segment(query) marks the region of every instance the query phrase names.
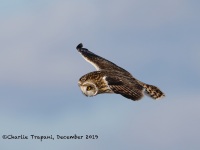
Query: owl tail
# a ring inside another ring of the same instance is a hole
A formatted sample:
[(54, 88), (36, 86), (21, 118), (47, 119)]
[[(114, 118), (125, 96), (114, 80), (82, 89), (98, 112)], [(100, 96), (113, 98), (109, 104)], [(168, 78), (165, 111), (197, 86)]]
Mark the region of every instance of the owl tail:
[(157, 100), (165, 96), (165, 95), (160, 89), (155, 86), (146, 84), (143, 84), (143, 86), (145, 89), (145, 93), (148, 97), (149, 96), (154, 99)]

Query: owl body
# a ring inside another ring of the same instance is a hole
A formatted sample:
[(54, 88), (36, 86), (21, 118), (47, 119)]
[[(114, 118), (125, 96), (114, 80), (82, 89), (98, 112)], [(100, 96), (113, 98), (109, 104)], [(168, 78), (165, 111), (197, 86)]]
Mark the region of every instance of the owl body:
[(145, 94), (149, 96), (154, 99), (158, 99), (164, 97), (164, 93), (158, 88), (157, 87), (152, 85), (146, 84), (134, 78), (129, 72), (113, 63), (89, 51), (89, 50), (81, 47), (83, 47), (82, 43), (77, 46), (77, 49), (86, 60), (87, 61), (93, 65), (97, 70), (98, 71), (91, 72), (87, 74), (82, 76), (79, 80), (78, 84), (83, 94), (87, 96), (93, 96), (104, 93), (111, 93), (120, 94), (125, 97), (132, 100), (140, 100), (144, 95)]
[(78, 83), (84, 95), (85, 94), (87, 96), (94, 96), (98, 94), (107, 93), (113, 93), (120, 94), (127, 98), (132, 98), (133, 96), (135, 100), (136, 100), (140, 99), (143, 95), (141, 91), (143, 90), (143, 86), (140, 85), (135, 79), (128, 76), (125, 76), (124, 74), (117, 71), (101, 70), (102, 71), (97, 71), (91, 72), (81, 77)]

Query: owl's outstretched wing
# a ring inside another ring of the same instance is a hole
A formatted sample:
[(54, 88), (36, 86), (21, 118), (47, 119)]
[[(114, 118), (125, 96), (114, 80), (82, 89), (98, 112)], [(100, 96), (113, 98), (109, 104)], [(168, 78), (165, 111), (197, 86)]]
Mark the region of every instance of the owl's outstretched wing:
[(107, 83), (112, 91), (117, 94), (120, 94), (125, 97), (129, 99), (134, 100), (134, 101), (139, 100), (143, 97), (144, 93), (144, 88), (134, 80), (131, 81), (124, 78), (119, 77), (115, 76), (111, 77), (105, 77), (105, 79), (107, 82)]
[(99, 56), (93, 53), (87, 49), (85, 48), (83, 48), (83, 44), (81, 42), (76, 48), (81, 54), (85, 60), (92, 64), (96, 69), (97, 71), (102, 70), (109, 70), (109, 69), (117, 71), (126, 73), (127, 75), (131, 76), (131, 74), (124, 69), (111, 62), (110, 61), (105, 59), (105, 58)]

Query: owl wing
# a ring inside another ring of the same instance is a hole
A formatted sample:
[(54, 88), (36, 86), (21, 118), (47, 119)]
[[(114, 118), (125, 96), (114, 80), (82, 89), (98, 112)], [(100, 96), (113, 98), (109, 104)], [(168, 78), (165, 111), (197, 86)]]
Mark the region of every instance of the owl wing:
[(129, 72), (113, 63), (108, 60), (93, 53), (87, 49), (85, 48), (83, 48), (83, 44), (81, 42), (76, 48), (81, 54), (86, 61), (90, 63), (95, 67), (97, 71), (102, 70), (109, 70), (111, 69), (117, 71), (122, 72), (127, 75), (130, 76), (132, 75)]
[(132, 80), (131, 78), (128, 79), (115, 76), (111, 77), (105, 77), (105, 79), (107, 82), (107, 83), (112, 91), (117, 94), (120, 94), (125, 97), (129, 99), (131, 99), (135, 101), (141, 99), (143, 96), (143, 89), (144, 89), (136, 80)]

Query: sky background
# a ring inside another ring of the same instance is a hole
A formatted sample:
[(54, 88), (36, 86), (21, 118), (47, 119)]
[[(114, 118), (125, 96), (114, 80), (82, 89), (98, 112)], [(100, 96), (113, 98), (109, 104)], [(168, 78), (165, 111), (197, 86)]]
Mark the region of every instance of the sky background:
[[(51, 150), (58, 149), (62, 150), (71, 149), (93, 149), (100, 150), (105, 149), (126, 150), (135, 149), (144, 150), (148, 149), (171, 150), (186, 150), (190, 149), (195, 150), (200, 149), (200, 70), (200, 2), (196, 0), (115, 0), (106, 1), (88, 0), (83, 1), (73, 0), (36, 0), (32, 1), (22, 0), (0, 0), (0, 7), (0, 106), (0, 147), (5, 150), (18, 149), (42, 150), (46, 149)], [(90, 98), (83, 95), (78, 86), (78, 81), (81, 76), (96, 69), (82, 58), (75, 48), (80, 42), (91, 51), (115, 63), (129, 71), (138, 79), (144, 82), (158, 86), (167, 96), (158, 102), (146, 97), (139, 101), (135, 102), (116, 94), (103, 94)], [(2, 140), (2, 135), (52, 135), (56, 138), (56, 135), (99, 135), (98, 140), (46, 140), (42, 142), (37, 140), (13, 140)]]

